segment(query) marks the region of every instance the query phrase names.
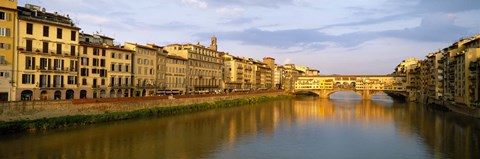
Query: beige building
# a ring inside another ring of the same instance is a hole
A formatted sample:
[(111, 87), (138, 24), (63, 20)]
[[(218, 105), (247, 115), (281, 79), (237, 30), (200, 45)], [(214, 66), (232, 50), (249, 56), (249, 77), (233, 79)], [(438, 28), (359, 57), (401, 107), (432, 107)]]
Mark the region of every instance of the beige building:
[(408, 93), (408, 100), (413, 101), (421, 100), (419, 98), (421, 97), (420, 90), (421, 85), (420, 72), (421, 60), (414, 58), (410, 58), (405, 60), (404, 60), (396, 67), (394, 72), (392, 74), (397, 75), (406, 76), (406, 83), (405, 81), (406, 86), (406, 90)]
[(18, 84), (14, 82), (14, 75), (12, 71), (15, 62), (14, 60), (14, 56), (16, 45), (14, 39), (15, 31), (17, 23), (16, 24), (17, 14), (17, 0), (2, 0), (0, 6), (0, 102), (11, 101), (15, 100), (13, 93), (15, 93), (11, 86)]
[(152, 47), (131, 43), (125, 42), (124, 48), (136, 51), (133, 53), (132, 64), (132, 76), (134, 87), (132, 95), (136, 97), (150, 96), (154, 96), (157, 90), (156, 83), (156, 74), (157, 60), (156, 58), (158, 49)]
[(166, 83), (167, 63), (167, 57), (168, 53), (166, 51), (162, 46), (160, 46), (153, 44), (147, 44), (147, 46), (152, 48), (156, 49), (156, 61), (155, 76), (156, 76), (154, 88), (156, 89), (156, 94), (159, 95), (165, 94), (165, 90), (167, 89)]
[(186, 93), (187, 71), (188, 66), (187, 68), (188, 59), (178, 56), (172, 55), (168, 55), (166, 59), (166, 90), (162, 93), (169, 94), (173, 94), (177, 95)]
[(255, 90), (264, 90), (271, 89), (273, 86), (273, 77), (272, 70), (267, 64), (260, 61), (255, 60), (253, 61), (255, 73)]
[(222, 76), (223, 62), (219, 52), (216, 49), (216, 38), (212, 36), (211, 43), (209, 48), (199, 44), (172, 44), (165, 47), (169, 55), (179, 56), (188, 59), (187, 81), (186, 88), (187, 93), (203, 93), (215, 91), (220, 91), (222, 83)]
[(274, 79), (275, 81), (274, 69), (275, 71), (275, 59), (271, 57), (265, 57), (264, 56), (263, 61), (269, 68), (270, 69), (265, 71), (270, 72), (270, 74), (268, 75), (266, 75), (268, 79), (267, 80), (268, 89), (272, 89), (275, 88)]
[(37, 6), (27, 4), (25, 7), (18, 7), (18, 22), (17, 35), (18, 51), (14, 70), (18, 70), (18, 74), (16, 74), (14, 78), (16, 93), (16, 100), (28, 100), (37, 99), (46, 100), (79, 98), (80, 94), (77, 86), (78, 80), (78, 46), (79, 42), (78, 35), (79, 28), (73, 24), (72, 20), (68, 16), (64, 16), (57, 13), (49, 13)]
[(240, 57), (235, 56), (227, 54), (222, 55), (224, 63), (224, 69), (223, 76), (225, 85), (224, 87), (224, 91), (229, 92), (242, 92), (251, 91), (253, 88), (253, 81), (255, 81), (255, 76), (254, 70), (255, 66), (254, 66), (252, 61), (246, 58)]

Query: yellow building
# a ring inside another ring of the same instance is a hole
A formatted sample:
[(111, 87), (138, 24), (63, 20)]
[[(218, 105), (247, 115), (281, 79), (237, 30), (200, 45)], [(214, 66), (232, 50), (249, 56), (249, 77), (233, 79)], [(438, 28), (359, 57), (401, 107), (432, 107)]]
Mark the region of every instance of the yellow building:
[(166, 88), (164, 92), (162, 93), (169, 95), (169, 94), (173, 94), (177, 95), (186, 93), (187, 71), (187, 65), (188, 59), (178, 56), (172, 55), (168, 55), (166, 59)]
[(187, 83), (186, 88), (187, 93), (203, 93), (217, 91), (221, 90), (222, 80), (222, 72), (223, 62), (219, 52), (216, 49), (216, 39), (217, 38), (213, 37), (209, 48), (199, 44), (172, 44), (165, 47), (169, 55), (173, 55), (182, 57), (188, 59)]
[(250, 91), (253, 87), (252, 88), (253, 84), (252, 81), (255, 81), (255, 75), (253, 71), (254, 66), (252, 61), (246, 58), (239, 57), (227, 54), (223, 54), (222, 57), (223, 57), (224, 65), (223, 77), (224, 81), (224, 91), (229, 92), (241, 92)]
[[(107, 76), (108, 66), (106, 61), (107, 57), (106, 50), (108, 44), (103, 42), (103, 38), (97, 35), (92, 35), (80, 33), (79, 61), (79, 80), (80, 98), (107, 98), (107, 85), (108, 87)], [(110, 40), (110, 38), (107, 39)]]
[(16, 100), (28, 100), (37, 99), (46, 100), (79, 98), (80, 94), (77, 85), (78, 76), (77, 73), (78, 69), (77, 65), (78, 61), (78, 46), (79, 42), (78, 35), (80, 28), (74, 25), (68, 15), (64, 16), (57, 13), (49, 13), (37, 6), (27, 4), (25, 7), (18, 7), (18, 22), (17, 35), (18, 51), (14, 70), (18, 70), (18, 74), (15, 75), (14, 80), (16, 88)]
[(82, 33), (80, 35), (80, 41), (79, 58), (80, 64), (79, 75), (80, 79), (79, 80), (80, 98), (105, 98), (126, 97), (130, 97), (131, 83), (131, 69), (132, 71), (131, 60), (133, 51), (116, 46), (113, 43), (114, 39), (109, 37), (95, 34), (91, 35)]
[(14, 36), (16, 27), (17, 11), (16, 12), (17, 6), (17, 0), (2, 0), (0, 6), (0, 101), (10, 101), (15, 100), (12, 94), (14, 90), (12, 89), (12, 85), (16, 85), (13, 80), (14, 75), (12, 71), (14, 62), (14, 54), (16, 46), (14, 39)]
[(133, 53), (132, 68), (133, 66), (132, 75), (134, 87), (133, 92), (133, 96), (139, 97), (148, 96), (154, 96), (157, 90), (156, 87), (156, 66), (157, 68), (156, 61), (157, 49), (148, 46), (131, 43), (126, 42), (124, 45), (124, 48), (136, 51)]

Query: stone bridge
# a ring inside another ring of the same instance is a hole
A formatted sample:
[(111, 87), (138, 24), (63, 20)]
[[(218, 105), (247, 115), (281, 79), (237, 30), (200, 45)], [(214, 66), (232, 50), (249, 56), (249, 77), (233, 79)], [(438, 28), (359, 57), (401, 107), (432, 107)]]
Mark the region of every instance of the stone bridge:
[(322, 98), (328, 98), (332, 94), (339, 91), (349, 91), (354, 92), (360, 95), (364, 99), (369, 100), (374, 95), (381, 92), (384, 92), (391, 95), (393, 94), (408, 97), (406, 90), (406, 76), (390, 75), (335, 75), (327, 76), (321, 75), (323, 76), (301, 76), (296, 80), (295, 85), (294, 93), (303, 92), (311, 92), (317, 94)]

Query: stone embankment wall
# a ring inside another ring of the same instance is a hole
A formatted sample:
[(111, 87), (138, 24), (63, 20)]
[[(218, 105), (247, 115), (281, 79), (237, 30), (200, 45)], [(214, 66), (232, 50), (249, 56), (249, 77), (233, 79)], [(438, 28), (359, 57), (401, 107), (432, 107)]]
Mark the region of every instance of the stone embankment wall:
[(6, 122), (24, 120), (30, 120), (63, 116), (84, 115), (89, 115), (102, 114), (106, 112), (125, 112), (151, 108), (179, 106), (211, 102), (256, 96), (274, 96), (284, 94), (283, 92), (262, 92), (260, 93), (223, 94), (217, 95), (205, 95), (183, 96), (176, 96), (172, 98), (167, 96), (153, 97), (126, 98), (96, 99), (75, 100), (65, 101), (32, 101), (16, 102), (0, 103), (0, 122)]

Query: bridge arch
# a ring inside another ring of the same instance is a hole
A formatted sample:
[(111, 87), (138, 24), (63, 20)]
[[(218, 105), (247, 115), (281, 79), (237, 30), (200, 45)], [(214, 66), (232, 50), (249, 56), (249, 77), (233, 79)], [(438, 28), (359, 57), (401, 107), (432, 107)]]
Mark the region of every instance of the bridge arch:
[(320, 96), (320, 93), (316, 91), (301, 90), (293, 92), (294, 95), (311, 95)]

